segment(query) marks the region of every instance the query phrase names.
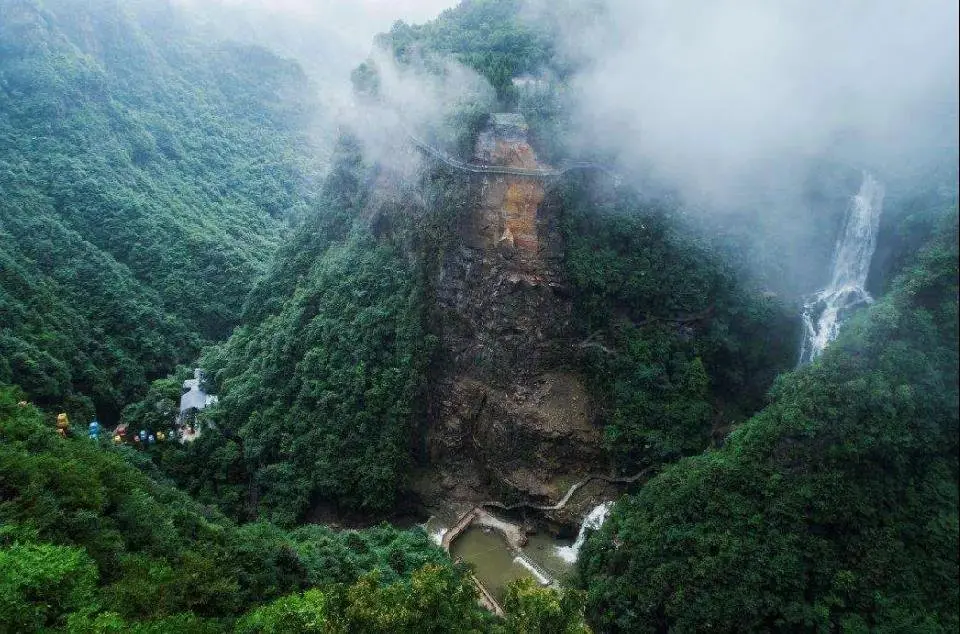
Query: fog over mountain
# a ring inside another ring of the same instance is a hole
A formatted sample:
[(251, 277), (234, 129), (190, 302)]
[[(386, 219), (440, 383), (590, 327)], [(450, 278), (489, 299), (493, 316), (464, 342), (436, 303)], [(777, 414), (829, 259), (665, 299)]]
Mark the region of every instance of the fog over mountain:
[[(723, 0), (707, 5), (689, 0), (605, 0), (586, 2), (529, 0), (527, 18), (561, 33), (560, 48), (576, 69), (567, 89), (575, 104), (570, 134), (574, 153), (601, 153), (615, 157), (624, 167), (681, 190), (689, 200), (722, 207), (795, 200), (804, 160), (827, 157), (852, 167), (909, 176), (923, 173), (930, 163), (956, 151), (958, 88), (957, 5), (946, 0), (905, 3), (894, 0), (842, 0), (836, 3), (777, 2)], [(455, 4), (450, 0), (358, 1), (180, 0), (222, 35), (257, 42), (299, 60), (318, 85), (333, 119), (352, 118), (355, 107), (349, 88), (349, 71), (371, 54), (373, 35), (388, 30), (396, 20), (422, 23)], [(426, 102), (447, 89), (411, 83), (408, 90), (394, 80), (390, 94), (403, 96), (396, 106), (407, 116), (436, 111)]]
[(204, 19), (222, 35), (255, 42), (296, 59), (321, 83), (346, 81), (352, 68), (364, 60), (370, 52), (374, 35), (389, 29), (396, 20), (419, 23), (432, 19), (443, 10), (457, 4), (451, 0), (177, 0), (180, 4)]
[[(379, 160), (387, 160), (404, 169), (416, 169), (419, 163), (415, 156), (399, 155), (393, 143), (402, 136), (402, 126), (420, 127), (440, 118), (452, 101), (469, 99), (488, 92), (477, 74), (450, 60), (439, 62), (449, 70), (443, 78), (400, 72), (392, 58), (378, 53), (373, 45), (375, 35), (389, 30), (394, 22), (422, 23), (434, 18), (442, 11), (455, 5), (453, 0), (239, 0), (175, 0), (216, 37), (257, 44), (297, 60), (315, 84), (324, 112), (316, 118), (316, 133), (320, 148), (329, 150), (337, 137), (339, 126), (347, 126), (359, 135), (369, 155)], [(387, 103), (377, 106), (356, 103), (350, 81), (351, 71), (368, 58), (374, 59), (381, 76)]]
[(955, 150), (957, 135), (957, 4), (948, 0), (926, 0), (908, 3), (892, 0), (844, 0), (837, 2), (726, 0), (711, 3), (658, 0), (609, 0), (598, 4), (593, 21), (584, 21), (582, 8), (575, 20), (565, 21), (554, 2), (534, 3), (533, 17), (558, 22), (568, 54), (582, 66), (574, 81), (577, 127), (582, 143), (614, 154), (630, 166), (643, 167), (681, 187), (690, 196), (733, 201), (743, 194), (746, 183), (768, 180), (785, 161), (828, 155), (868, 169), (917, 168), (927, 156)]
[(0, 0), (0, 632), (313, 633), (940, 632), (960, 632), (960, 350), (957, 189), (958, 7), (941, 0)]

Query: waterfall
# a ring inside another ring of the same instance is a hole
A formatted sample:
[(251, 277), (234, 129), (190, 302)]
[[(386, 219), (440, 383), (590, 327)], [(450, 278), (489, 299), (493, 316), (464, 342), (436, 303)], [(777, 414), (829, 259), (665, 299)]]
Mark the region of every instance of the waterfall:
[(440, 519), (435, 516), (430, 516), (426, 522), (419, 525), (427, 534), (431, 540), (438, 546), (441, 546), (443, 538), (449, 529), (443, 525)]
[(874, 301), (864, 288), (876, 244), (876, 238), (884, 195), (884, 185), (865, 172), (859, 192), (852, 199), (843, 230), (839, 237), (835, 248), (830, 284), (824, 289), (814, 294), (804, 305), (802, 316), (804, 328), (804, 335), (800, 356), (800, 365), (816, 359), (837, 335), (841, 324), (854, 308)]
[(564, 546), (555, 548), (557, 555), (565, 561), (569, 563), (574, 563), (577, 559), (580, 550), (586, 538), (588, 531), (596, 530), (602, 526), (608, 516), (613, 505), (612, 500), (601, 504), (592, 509), (583, 522), (575, 542), (572, 546)]

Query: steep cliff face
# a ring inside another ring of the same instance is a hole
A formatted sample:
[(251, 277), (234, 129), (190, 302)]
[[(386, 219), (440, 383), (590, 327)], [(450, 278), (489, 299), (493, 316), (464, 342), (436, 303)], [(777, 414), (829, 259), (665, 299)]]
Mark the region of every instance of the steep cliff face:
[[(417, 486), (426, 498), (473, 503), (490, 499), (557, 500), (577, 477), (606, 469), (600, 434), (592, 418), (593, 409), (583, 380), (571, 363), (574, 351), (568, 339), (572, 305), (565, 295), (560, 266), (562, 250), (555, 209), (544, 208), (544, 184), (537, 179), (509, 176), (485, 176), (478, 181), (478, 204), (457, 220), (455, 247), (445, 252), (436, 283), (443, 366), (436, 388), (436, 409), (427, 440), (431, 472)], [(541, 167), (525, 136), (496, 125), (496, 120), (479, 139), (475, 162), (529, 168)]]

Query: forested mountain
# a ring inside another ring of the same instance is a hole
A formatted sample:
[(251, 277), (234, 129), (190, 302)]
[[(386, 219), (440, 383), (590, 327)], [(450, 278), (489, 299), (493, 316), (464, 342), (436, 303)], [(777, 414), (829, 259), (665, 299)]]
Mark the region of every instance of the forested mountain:
[[(285, 524), (299, 522), (323, 505), (375, 515), (389, 512), (410, 495), (408, 475), (423, 458), (438, 396), (435, 388), (450, 361), (436, 348), (445, 333), (436, 307), (443, 279), (451, 275), (450, 254), (463, 239), (457, 226), (480, 204), (481, 189), (454, 173), (428, 169), (426, 178), (397, 187), (389, 167), (366, 163), (360, 143), (345, 137), (336, 155), (315, 214), (300, 227), (250, 294), (240, 327), (224, 345), (208, 348), (202, 361), (222, 401), (210, 418), (214, 431), (182, 453), (173, 449), (163, 455), (164, 468), (186, 488), (238, 518), (267, 517)], [(595, 402), (608, 404), (599, 414), (610, 459), (619, 473), (630, 473), (703, 449), (712, 437), (757, 409), (776, 372), (792, 364), (797, 330), (784, 305), (738, 280), (737, 265), (721, 252), (733, 246), (707, 237), (675, 217), (677, 208), (620, 192), (613, 195), (587, 177), (571, 180), (542, 203), (556, 218), (565, 249), (561, 263), (576, 317), (563, 337), (594, 341), (559, 366), (583, 374)], [(467, 3), (428, 26), (408, 32), (401, 24), (380, 41), (404, 64), (447, 52), (448, 45), (472, 33), (472, 49), (508, 50), (511, 73), (543, 65), (544, 44), (528, 45), (531, 32), (515, 23), (518, 3)], [(508, 62), (497, 55), (464, 58), (484, 74), (497, 73)], [(401, 32), (419, 44), (409, 50), (398, 43)], [(491, 366), (489, 374), (511, 373), (510, 367)], [(152, 429), (151, 422), (130, 416), (129, 422)], [(159, 393), (135, 411), (152, 410)]]
[[(834, 147), (777, 162), (797, 172), (786, 208), (803, 218), (738, 197), (736, 205), (689, 198), (574, 131), (580, 75), (597, 68), (581, 50), (597, 43), (568, 41), (631, 3), (592, 0), (579, 6), (525, 0), (465, 0), (422, 26), (399, 23), (375, 38), (370, 60), (339, 71), (354, 97), (342, 120), (322, 110), (299, 63), (263, 48), (221, 38), (231, 24), (196, 25), (189, 1), (0, 0), (0, 632), (553, 632), (956, 631), (958, 580), (958, 226), (955, 158), (934, 161), (930, 172), (893, 180), (882, 215), (851, 229), (854, 211), (881, 213), (855, 189), (864, 172)], [(826, 277), (842, 238), (855, 233), (865, 299), (838, 317), (839, 337), (820, 356), (798, 366), (806, 294)], [(155, 438), (193, 422), (189, 442), (128, 442), (107, 432), (87, 438), (85, 423), (93, 416)], [(188, 368), (202, 367), (204, 389), (219, 398), (185, 419), (178, 418)], [(457, 551), (453, 543), (481, 526), (505, 537), (502, 550)], [(554, 573), (523, 544), (570, 557), (573, 572)], [(505, 582), (489, 587), (477, 563), (505, 556)], [(338, 130), (336, 147), (319, 148), (314, 130)], [(57, 430), (57, 413), (64, 411), (82, 425)]]
[(426, 370), (431, 356), (431, 343), (424, 324), (426, 306), (420, 273), (404, 251), (403, 234), (378, 240), (369, 226), (365, 208), (374, 207), (368, 170), (355, 144), (345, 140), (325, 185), (319, 214), (304, 223), (280, 253), (273, 267), (252, 291), (242, 324), (225, 344), (206, 350), (202, 363), (215, 382), (222, 399), (214, 426), (237, 447), (234, 463), (213, 464), (207, 454), (219, 448), (213, 437), (194, 445), (182, 462), (190, 474), (183, 483), (194, 486), (230, 475), (230, 485), (255, 491), (254, 507), (230, 509), (243, 517), (266, 511), (268, 517), (286, 524), (298, 522), (319, 497), (348, 509), (380, 513), (394, 508), (412, 457), (416, 419), (424, 415)]
[(237, 45), (202, 42), (192, 37), (187, 23), (170, 4), (15, 0), (0, 6), (0, 285), (0, 380), (18, 382), (38, 403), (68, 407), (71, 411), (115, 421), (122, 406), (146, 387), (148, 381), (194, 359), (202, 342), (226, 336), (236, 321), (249, 288), (285, 231), (285, 218), (302, 213), (311, 201), (312, 169), (306, 134), (312, 114), (309, 87), (299, 67), (262, 50)]
[[(406, 532), (385, 526), (361, 532), (334, 532), (319, 526), (305, 526), (289, 534), (267, 523), (237, 526), (165, 483), (148, 459), (127, 448), (115, 449), (83, 439), (61, 439), (33, 406), (18, 405), (19, 393), (4, 387), (0, 397), (0, 631), (13, 633), (64, 628), (79, 632), (149, 631), (153, 632), (288, 631), (320, 631), (329, 617), (331, 631), (350, 632), (383, 624), (428, 624), (431, 619), (446, 629), (458, 622), (483, 624), (484, 617), (462, 575), (422, 531)], [(291, 623), (275, 630), (286, 621), (285, 609), (306, 620), (304, 630)], [(259, 605), (285, 595), (285, 603), (260, 609)], [(447, 614), (430, 611), (431, 601), (444, 603)], [(309, 588), (324, 588), (306, 593), (302, 599), (295, 594)]]
[(708, 624), (719, 631), (817, 630), (822, 631), (954, 631), (958, 625), (957, 547), (958, 539), (958, 331), (957, 218), (955, 206), (942, 214), (938, 234), (900, 274), (886, 298), (853, 322), (820, 361), (780, 378), (772, 392), (770, 405), (731, 434), (725, 447), (679, 462), (619, 504), (608, 524), (589, 542), (581, 566), (581, 582), (589, 591), (589, 621), (603, 631), (694, 631)]
[(420, 25), (410, 25), (399, 21), (389, 32), (378, 36), (377, 45), (388, 50), (401, 62), (408, 62), (423, 54), (424, 50), (452, 56), (462, 63), (476, 70), (488, 80), (500, 98), (505, 100), (514, 97), (512, 79), (528, 74), (538, 73), (550, 68), (559, 69), (559, 61), (552, 34), (520, 20), (524, 4), (518, 0), (498, 1), (481, 0), (464, 2), (440, 15), (436, 20)]

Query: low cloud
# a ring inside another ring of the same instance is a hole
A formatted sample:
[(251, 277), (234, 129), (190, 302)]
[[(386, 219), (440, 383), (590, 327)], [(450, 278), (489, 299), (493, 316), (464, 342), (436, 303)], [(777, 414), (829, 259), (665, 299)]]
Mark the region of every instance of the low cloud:
[(957, 148), (958, 4), (950, 0), (836, 0), (831, 2), (747, 0), (606, 0), (588, 22), (564, 23), (555, 6), (539, 3), (539, 16), (559, 24), (567, 53), (581, 65), (572, 87), (576, 102), (576, 126), (582, 146), (615, 155), (628, 166), (640, 168), (677, 187), (690, 198), (735, 203), (748, 182), (767, 179), (790, 181), (770, 171), (812, 157), (830, 156), (861, 168), (883, 170), (921, 161), (927, 155)]
[(456, 0), (174, 0), (219, 31), (220, 35), (257, 43), (296, 59), (321, 83), (346, 81), (351, 69), (364, 60), (370, 52), (374, 36), (389, 29), (395, 21), (420, 22), (431, 19), (445, 9), (455, 5)]
[(374, 50), (368, 60), (376, 69), (380, 84), (379, 97), (375, 100), (357, 100), (356, 96), (350, 94), (349, 103), (340, 109), (337, 120), (351, 130), (363, 143), (368, 158), (411, 178), (420, 166), (419, 156), (407, 136), (411, 134), (443, 146), (442, 138), (451, 134), (448, 118), (464, 108), (492, 109), (496, 101), (496, 93), (486, 80), (471, 69), (450, 59), (430, 57), (403, 65), (398, 64), (389, 51)]
[[(450, 60), (431, 60), (433, 67), (443, 69), (439, 75), (423, 72), (416, 65), (401, 69), (389, 55), (375, 49), (373, 42), (377, 34), (388, 30), (398, 20), (415, 23), (432, 19), (444, 10), (458, 4), (454, 0), (175, 0), (216, 37), (257, 44), (298, 61), (315, 84), (323, 112), (317, 117), (315, 133), (320, 151), (330, 151), (340, 131), (345, 128), (351, 130), (364, 144), (368, 159), (379, 161), (408, 173), (417, 168), (417, 158), (403, 142), (408, 129), (424, 135), (431, 126), (436, 126), (458, 103), (483, 102), (489, 99), (492, 92), (483, 80), (472, 71)], [(380, 76), (382, 99), (379, 103), (356, 100), (350, 81), (350, 72), (367, 59), (372, 59)]]

